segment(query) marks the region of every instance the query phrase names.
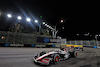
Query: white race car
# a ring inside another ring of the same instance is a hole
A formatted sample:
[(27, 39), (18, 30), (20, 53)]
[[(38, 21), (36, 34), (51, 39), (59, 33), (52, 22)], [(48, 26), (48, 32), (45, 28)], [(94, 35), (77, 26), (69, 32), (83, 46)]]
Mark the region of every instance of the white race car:
[(64, 49), (56, 49), (47, 53), (43, 51), (44, 52), (39, 52), (41, 53), (37, 54), (33, 57), (33, 61), (36, 63), (38, 63), (46, 65), (50, 65), (50, 63), (54, 63), (54, 64), (59, 62), (61, 60), (65, 60), (71, 57), (77, 57), (77, 53), (71, 48), (68, 48)]

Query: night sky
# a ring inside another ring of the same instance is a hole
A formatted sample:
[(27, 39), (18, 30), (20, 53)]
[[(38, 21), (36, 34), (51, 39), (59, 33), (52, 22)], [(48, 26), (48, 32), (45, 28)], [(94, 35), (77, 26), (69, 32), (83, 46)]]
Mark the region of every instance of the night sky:
[[(20, 15), (25, 16), (24, 13), (28, 16), (32, 17), (33, 15), (36, 19), (37, 18), (40, 20), (40, 18), (38, 17), (42, 16), (42, 19), (41, 20), (44, 21), (53, 26), (54, 24), (55, 26), (58, 22), (57, 29), (59, 29), (59, 31), (57, 35), (63, 37), (63, 38), (67, 38), (69, 40), (76, 40), (74, 39), (78, 40), (81, 39), (88, 40), (88, 39), (90, 40), (95, 39), (95, 35), (98, 34), (100, 34), (100, 26), (99, 22), (100, 16), (99, 18), (100, 14), (100, 10), (99, 10), (100, 8), (98, 2), (90, 1), (76, 1), (54, 0), (0, 0), (0, 11), (4, 14), (10, 13), (16, 15)], [(9, 19), (5, 18), (5, 15), (1, 15), (0, 18), (0, 26), (3, 26), (3, 24), (5, 28), (1, 28), (0, 30), (3, 31), (7, 31), (7, 28), (8, 30), (9, 26), (11, 26), (14, 21), (15, 23), (15, 20), (14, 19), (9, 21), (7, 20)], [(61, 24), (60, 21), (62, 18), (64, 21), (65, 22)], [(89, 36), (84, 36), (84, 34), (86, 34), (89, 33)], [(27, 28), (25, 29), (28, 29), (28, 25)], [(64, 27), (64, 29), (61, 28)], [(80, 35), (77, 35), (78, 34)]]

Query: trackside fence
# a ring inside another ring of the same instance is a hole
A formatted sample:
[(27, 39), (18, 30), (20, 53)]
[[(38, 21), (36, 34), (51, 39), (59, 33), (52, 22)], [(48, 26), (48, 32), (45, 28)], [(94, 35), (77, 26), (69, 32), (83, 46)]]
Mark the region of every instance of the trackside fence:
[[(18, 33), (12, 32), (0, 31), (0, 46), (19, 46), (24, 47), (22, 46), (27, 47), (27, 46), (30, 47), (60, 47), (61, 43), (48, 43), (48, 39), (51, 39), (53, 37), (42, 35), (33, 34), (25, 33)], [(69, 41), (67, 41), (63, 44), (68, 44), (79, 45), (83, 45), (85, 47), (96, 47), (100, 48), (100, 41), (90, 40), (72, 40), (74, 41), (71, 40)]]
[(67, 44), (79, 45), (83, 45), (85, 47), (92, 47), (97, 46), (95, 47), (100, 47), (100, 41), (90, 40), (76, 40), (72, 41), (67, 41)]
[[(44, 38), (46, 38), (50, 39), (52, 37), (50, 36), (42, 35), (34, 34), (30, 33), (32, 34), (26, 33), (20, 33), (12, 32), (0, 31), (0, 43), (4, 43), (13, 44), (41, 44), (36, 40), (40, 39), (40, 40), (39, 41), (43, 42), (41, 40)], [(43, 38), (41, 39), (39, 38)], [(39, 39), (37, 39), (37, 38), (38, 38)]]

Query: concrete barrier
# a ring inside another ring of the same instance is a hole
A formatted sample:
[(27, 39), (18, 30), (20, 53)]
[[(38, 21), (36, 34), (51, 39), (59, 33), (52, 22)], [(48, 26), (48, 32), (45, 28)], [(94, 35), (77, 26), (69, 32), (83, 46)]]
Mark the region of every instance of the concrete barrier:
[(25, 45), (23, 44), (10, 44), (11, 47), (23, 47)]
[(94, 46), (94, 48), (97, 48), (97, 46)]
[(8, 47), (11, 45), (7, 43), (3, 46)]
[(52, 47), (55, 47), (55, 45), (52, 45)]
[(31, 44), (24, 44), (24, 47), (31, 47)]
[(82, 47), (87, 47), (94, 48), (94, 46), (84, 46)]
[(33, 45), (32, 43), (31, 47), (35, 47), (34, 43)]
[(46, 45), (47, 48), (51, 48), (53, 46), (51, 45)]
[(41, 48), (46, 47), (46, 45), (35, 45), (35, 47)]
[(1, 48), (2, 47), (5, 47), (5, 43), (0, 43)]
[[(62, 47), (62, 48), (66, 47), (66, 44), (57, 45), (55, 44), (43, 44), (45, 45), (41, 44), (40, 45), (30, 44), (14, 44), (4, 43), (0, 43), (0, 46), (3, 47), (33, 47), (46, 48), (44, 47), (49, 48), (58, 48)], [(83, 47), (96, 48), (100, 48), (100, 45), (99, 47), (97, 46), (92, 46), (84, 45)]]
[(56, 48), (60, 48), (61, 45), (55, 45)]

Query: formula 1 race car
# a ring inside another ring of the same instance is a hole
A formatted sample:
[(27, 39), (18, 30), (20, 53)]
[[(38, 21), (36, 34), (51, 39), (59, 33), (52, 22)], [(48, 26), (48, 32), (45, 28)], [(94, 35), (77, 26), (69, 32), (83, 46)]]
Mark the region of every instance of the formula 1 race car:
[(60, 47), (74, 47), (75, 49), (75, 50), (79, 51), (83, 51), (83, 45), (81, 44), (74, 45), (72, 44), (61, 44), (62, 46)]
[(56, 64), (57, 63), (61, 60), (65, 60), (71, 57), (77, 57), (77, 54), (73, 48), (68, 48), (64, 49), (56, 49), (47, 53), (45, 51), (41, 52), (38, 54), (37, 54), (33, 57), (33, 61), (36, 63), (39, 63), (45, 65), (50, 65), (52, 63)]

